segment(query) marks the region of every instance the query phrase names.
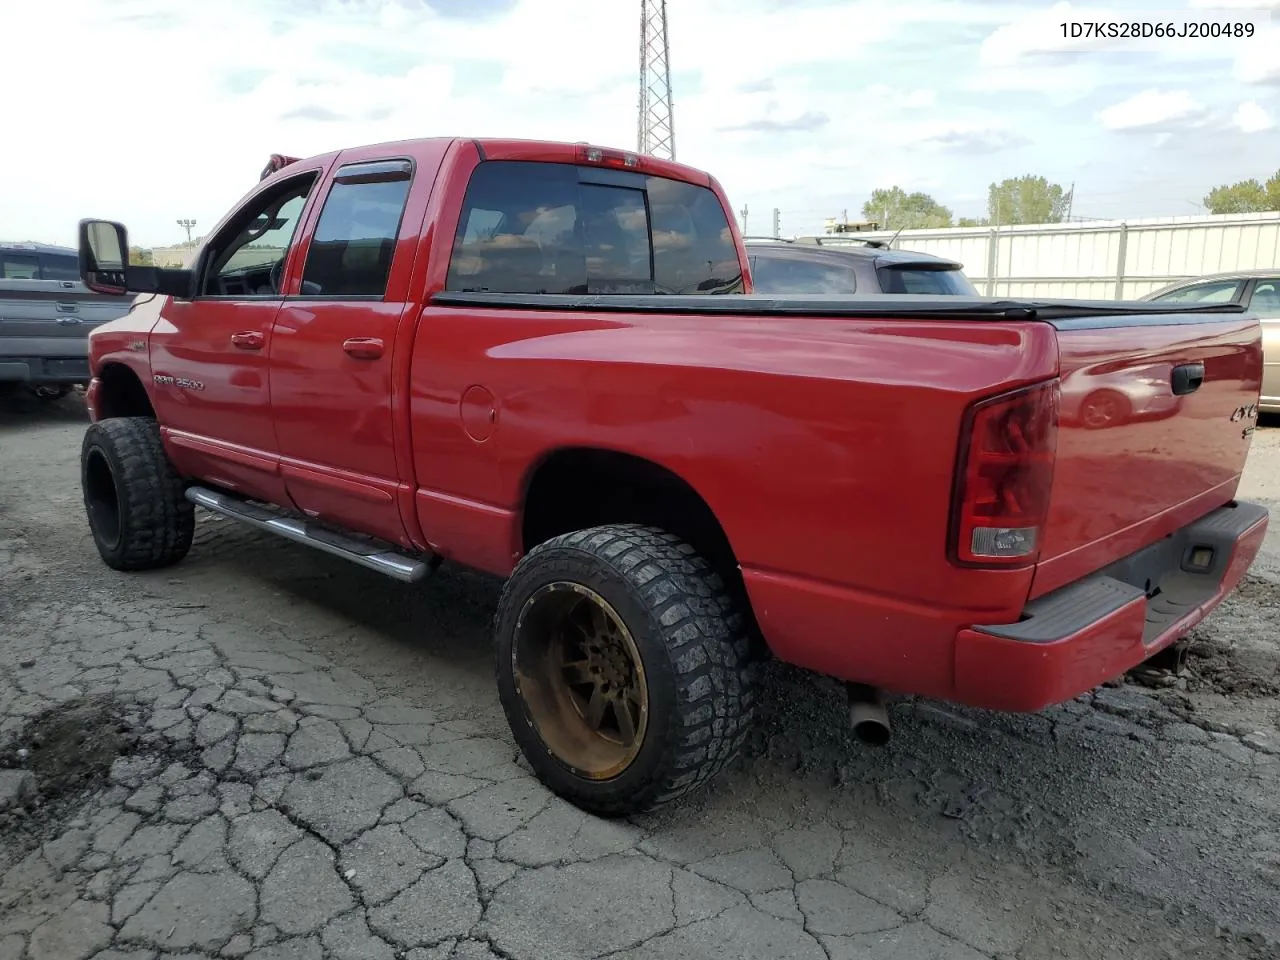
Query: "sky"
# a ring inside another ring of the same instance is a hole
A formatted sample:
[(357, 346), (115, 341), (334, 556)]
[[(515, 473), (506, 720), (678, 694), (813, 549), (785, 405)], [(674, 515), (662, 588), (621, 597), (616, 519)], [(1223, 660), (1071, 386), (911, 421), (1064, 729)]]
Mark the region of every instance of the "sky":
[[(752, 235), (769, 232), (776, 207), (783, 235), (821, 232), (826, 216), (857, 215), (872, 189), (895, 186), (929, 193), (960, 216), (984, 216), (989, 183), (1030, 172), (1075, 189), (1073, 215), (1100, 218), (1193, 215), (1212, 186), (1276, 172), (1280, 154), (1280, 0), (1115, 0), (1108, 4), (988, 0), (668, 0), (677, 159), (715, 174)], [(195, 218), (197, 236), (218, 221), (252, 187), (271, 152), (305, 156), (347, 146), (425, 136), (495, 136), (577, 141), (636, 148), (640, 0), (0, 0), (0, 59), (11, 82), (0, 155), (0, 239), (71, 244), (81, 216), (121, 219), (135, 244), (160, 247), (186, 238), (178, 218)], [(1255, 25), (1254, 38), (1080, 42), (1062, 38), (1061, 21), (1240, 17)]]

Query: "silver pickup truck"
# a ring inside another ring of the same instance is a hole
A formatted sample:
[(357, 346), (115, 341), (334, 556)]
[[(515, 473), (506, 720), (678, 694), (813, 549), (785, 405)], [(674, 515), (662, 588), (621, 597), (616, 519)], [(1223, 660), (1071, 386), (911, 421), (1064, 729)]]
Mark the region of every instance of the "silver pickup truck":
[(87, 341), (90, 330), (129, 311), (133, 298), (94, 294), (80, 281), (77, 251), (71, 248), (28, 243), (0, 243), (0, 390), (11, 385), (24, 385), (43, 398), (55, 399), (67, 394), (74, 385), (88, 382)]

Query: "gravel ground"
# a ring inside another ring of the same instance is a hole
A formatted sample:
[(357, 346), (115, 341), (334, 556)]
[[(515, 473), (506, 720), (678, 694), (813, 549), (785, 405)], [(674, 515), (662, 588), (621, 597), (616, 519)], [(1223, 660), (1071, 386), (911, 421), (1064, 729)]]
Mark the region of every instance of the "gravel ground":
[[(0, 411), (0, 769), (0, 852), (0, 960), (154, 960), (159, 957), (339, 960), (627, 957), (927, 960), (1280, 957), (1280, 659), (1275, 608), (1280, 599), (1280, 525), (1246, 585), (1196, 632), (1182, 657), (1067, 705), (1030, 716), (1002, 716), (909, 699), (891, 704), (896, 739), (876, 752), (849, 739), (838, 685), (779, 665), (769, 671), (764, 716), (744, 758), (701, 797), (630, 822), (597, 821), (547, 794), (517, 757), (493, 690), (487, 634), (498, 582), (449, 568), (411, 589), (316, 553), (201, 515), (193, 554), (180, 566), (154, 575), (115, 575), (97, 560), (82, 516), (77, 466), (84, 408), (73, 398), (51, 406), (6, 400)], [(1260, 428), (1241, 495), (1280, 504), (1280, 428)]]

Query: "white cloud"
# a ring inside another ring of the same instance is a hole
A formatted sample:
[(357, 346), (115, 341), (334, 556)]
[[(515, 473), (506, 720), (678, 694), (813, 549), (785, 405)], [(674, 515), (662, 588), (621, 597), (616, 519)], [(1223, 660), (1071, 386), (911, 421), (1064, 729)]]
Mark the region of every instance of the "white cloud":
[(1252, 100), (1241, 103), (1233, 115), (1233, 123), (1242, 131), (1246, 133), (1254, 133), (1268, 130), (1274, 128), (1274, 121), (1269, 113), (1256, 100)]
[(1280, 11), (1280, 0), (1190, 0), (1189, 7), (1193, 9), (1216, 10), (1275, 10)]
[(1128, 99), (1103, 109), (1098, 116), (1103, 128), (1114, 131), (1140, 130), (1164, 127), (1170, 125), (1195, 123), (1204, 119), (1205, 109), (1187, 90), (1164, 91), (1159, 89), (1148, 89)]
[(1235, 79), (1246, 84), (1267, 85), (1280, 84), (1280, 57), (1276, 54), (1280, 46), (1280, 29), (1272, 28), (1261, 32), (1253, 39), (1241, 42), (1234, 64), (1232, 74)]
[[(434, 135), (482, 135), (581, 140), (630, 148), (635, 142), (637, 20), (633, 2), (611, 0), (516, 0), (510, 13), (481, 19), (442, 18), (423, 0), (1, 0), (0, 57), (8, 76), (41, 76), (40, 109), (8, 113), (0, 182), (22, 185), (0, 192), (0, 238), (70, 242), (79, 216), (123, 218), (141, 244), (163, 244), (183, 236), (175, 218), (196, 217), (198, 234), (207, 229), (251, 186), (270, 152), (304, 155), (365, 143)], [(784, 206), (784, 221), (797, 230), (801, 212), (812, 230), (843, 205), (855, 208), (872, 185), (969, 193), (1006, 174), (1004, 156), (1062, 180), (1084, 159), (1095, 123), (1073, 101), (1140, 71), (1091, 54), (1029, 59), (1019, 50), (1053, 45), (1052, 29), (1028, 32), (1026, 6), (1011, 0), (926, 0), (888, 5), (876, 0), (683, 0), (669, 8), (679, 157), (716, 174), (737, 208)], [(1230, 109), (1250, 95), (1234, 88), (1200, 96)], [(1044, 91), (1055, 109), (1028, 105), (1023, 93)], [(1129, 158), (1111, 147), (1104, 160), (1122, 172)], [(894, 51), (911, 69), (881, 68)], [(986, 43), (959, 38), (990, 30)], [(49, 70), (50, 50), (57, 50), (58, 69)], [(1259, 131), (1260, 147), (1277, 134)], [(1252, 74), (1267, 68), (1261, 53)]]

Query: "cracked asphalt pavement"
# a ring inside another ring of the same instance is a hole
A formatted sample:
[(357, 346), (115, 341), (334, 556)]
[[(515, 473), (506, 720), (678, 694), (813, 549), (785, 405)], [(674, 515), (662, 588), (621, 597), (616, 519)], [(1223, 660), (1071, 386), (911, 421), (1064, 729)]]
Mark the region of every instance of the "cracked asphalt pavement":
[[(102, 566), (88, 536), (77, 477), (84, 408), (72, 398), (54, 405), (8, 400), (0, 408), (0, 792), (0, 960), (141, 960), (243, 957), (259, 960), (492, 960), (768, 958), (927, 960), (1280, 957), (1280, 671), (1276, 611), (1280, 595), (1280, 526), (1244, 588), (1193, 634), (1180, 661), (1033, 716), (1003, 716), (907, 698), (891, 703), (895, 740), (878, 751), (851, 741), (839, 685), (777, 664), (769, 669), (760, 724), (744, 756), (705, 793), (649, 816), (606, 822), (550, 796), (518, 757), (494, 693), (487, 633), (499, 583), (453, 568), (412, 589), (201, 513), (195, 547), (184, 564), (153, 575), (119, 575)], [(1280, 505), (1280, 429), (1260, 428), (1241, 495)]]

